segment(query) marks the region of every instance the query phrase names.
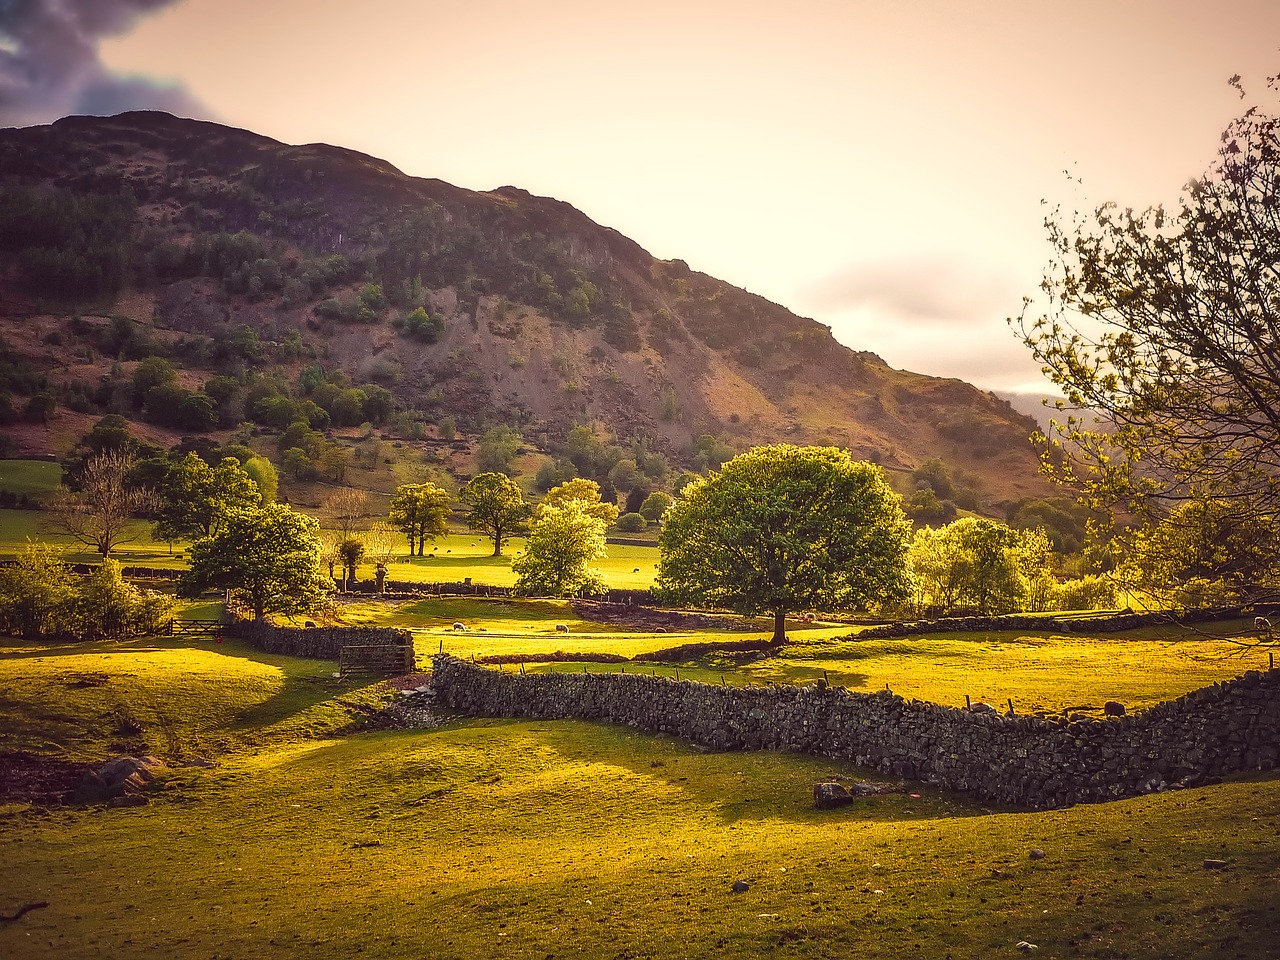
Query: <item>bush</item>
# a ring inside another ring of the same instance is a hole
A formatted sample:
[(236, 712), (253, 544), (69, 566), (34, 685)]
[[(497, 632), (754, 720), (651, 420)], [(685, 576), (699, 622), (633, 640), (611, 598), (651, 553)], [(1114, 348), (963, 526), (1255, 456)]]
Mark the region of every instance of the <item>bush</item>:
[(643, 531), (647, 528), (648, 522), (642, 514), (637, 512), (622, 514), (616, 522), (616, 526), (619, 531), (631, 533)]

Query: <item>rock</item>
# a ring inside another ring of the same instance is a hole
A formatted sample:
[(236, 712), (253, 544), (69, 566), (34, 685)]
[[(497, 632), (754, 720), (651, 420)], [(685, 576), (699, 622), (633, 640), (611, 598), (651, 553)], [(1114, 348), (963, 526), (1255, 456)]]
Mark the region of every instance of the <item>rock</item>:
[(850, 804), (853, 798), (849, 791), (840, 783), (830, 782), (814, 784), (814, 804), (817, 809), (833, 809)]
[(731, 889), (733, 893), (743, 893), (749, 891), (749, 885), (746, 881), (739, 879), (732, 884)]
[(1203, 862), (1204, 869), (1209, 870), (1225, 870), (1228, 865), (1227, 861), (1219, 859), (1205, 859)]
[(1046, 854), (1044, 850), (1037, 848), (1030, 851), (1029, 855), (1031, 860), (1040, 860), (1045, 858)]
[(1117, 701), (1109, 700), (1104, 703), (1104, 715), (1111, 717), (1122, 717), (1126, 715), (1126, 710), (1125, 706)]
[(165, 765), (153, 756), (140, 757), (120, 757), (110, 761), (97, 770), (86, 773), (71, 799), (74, 804), (88, 804), (115, 801), (128, 795), (137, 796)]

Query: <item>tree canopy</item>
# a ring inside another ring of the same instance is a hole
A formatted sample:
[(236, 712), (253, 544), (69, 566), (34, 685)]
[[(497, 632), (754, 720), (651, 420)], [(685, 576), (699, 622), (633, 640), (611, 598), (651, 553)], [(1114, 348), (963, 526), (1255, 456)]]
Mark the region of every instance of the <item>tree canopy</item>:
[(80, 475), (79, 488), (74, 493), (62, 491), (52, 499), (45, 522), (49, 526), (65, 533), (78, 542), (93, 548), (105, 559), (118, 544), (132, 541), (142, 535), (142, 526), (131, 522), (136, 516), (155, 507), (158, 501), (151, 488), (132, 485), (129, 475), (136, 463), (135, 454), (121, 450), (109, 450), (89, 457)]
[(448, 492), (431, 483), (401, 484), (392, 496), (389, 506), (389, 522), (404, 534), (410, 547), (410, 555), (424, 555), (425, 542), (434, 540), (448, 532), (448, 519), (450, 511), (450, 497)]
[(493, 557), (501, 556), (503, 543), (510, 537), (525, 530), (530, 510), (519, 485), (503, 473), (489, 472), (477, 475), (460, 490), (459, 497), (469, 508), (464, 520), (468, 527), (490, 538), (494, 545)]
[(190, 452), (167, 471), (159, 489), (160, 511), (152, 533), (155, 539), (170, 541), (208, 536), (214, 532), (223, 517), (230, 510), (252, 508), (260, 505), (263, 499), (259, 486), (235, 457), (224, 457), (217, 467), (212, 467), (196, 453)]
[(531, 525), (524, 552), (511, 563), (517, 575), (515, 589), (518, 594), (530, 596), (568, 596), (601, 592), (605, 587), (604, 577), (590, 565), (606, 556), (606, 521), (592, 514), (587, 504), (580, 500), (570, 499), (557, 506), (540, 508)]
[(1014, 327), (1065, 397), (1065, 419), (1044, 443), (1046, 472), (1057, 481), (1080, 486), (1088, 503), (1124, 508), (1141, 517), (1159, 519), (1178, 503), (1213, 497), (1242, 517), (1268, 521), (1280, 507), (1280, 238), (1280, 118), (1254, 107), (1232, 122), (1224, 133), (1216, 161), (1205, 175), (1187, 184), (1176, 210), (1156, 207), (1137, 212), (1106, 202), (1087, 216), (1052, 215), (1045, 221), (1053, 251), (1042, 285), (1045, 303), (1028, 302)]
[(611, 524), (618, 518), (619, 508), (614, 504), (603, 501), (601, 497), (601, 488), (596, 481), (580, 477), (571, 479), (551, 489), (538, 506), (536, 512), (539, 513), (562, 508), (571, 502), (580, 503), (587, 514), (603, 521), (606, 525)]
[(323, 603), (334, 586), (321, 567), (318, 522), (281, 504), (269, 504), (262, 507), (230, 511), (215, 533), (194, 543), (190, 553), (190, 568), (180, 580), (179, 592), (191, 598), (210, 588), (235, 590), (253, 610), (255, 620), (261, 620), (266, 613), (301, 614)]
[(760, 446), (725, 463), (721, 471), (690, 483), (664, 515), (657, 587), (674, 601), (726, 607), (746, 615), (768, 612), (774, 616), (774, 643), (784, 641), (786, 614), (807, 609), (839, 610), (903, 598), (907, 592), (906, 557), (912, 529), (879, 467), (853, 460), (847, 452), (830, 447)]

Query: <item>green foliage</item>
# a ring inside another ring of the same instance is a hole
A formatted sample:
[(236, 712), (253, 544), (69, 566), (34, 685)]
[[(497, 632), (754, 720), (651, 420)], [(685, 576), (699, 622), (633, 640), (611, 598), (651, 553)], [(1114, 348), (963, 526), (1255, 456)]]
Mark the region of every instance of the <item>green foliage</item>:
[(640, 532), (647, 528), (648, 522), (644, 516), (637, 512), (620, 514), (616, 522), (616, 526), (619, 531), (626, 532)]
[(761, 446), (728, 462), (720, 472), (692, 483), (666, 512), (660, 542), (659, 587), (671, 600), (726, 607), (750, 616), (767, 610), (775, 616), (775, 643), (785, 639), (785, 614), (806, 609), (843, 610), (907, 594), (906, 558), (911, 528), (878, 466), (853, 460), (847, 452), (829, 447)]
[(510, 426), (496, 426), (487, 431), (480, 441), (477, 452), (477, 466), (481, 472), (510, 473), (514, 459), (523, 441), (519, 432)]
[(1138, 531), (1125, 573), (1126, 579), (1165, 606), (1186, 609), (1244, 603), (1280, 588), (1280, 537), (1273, 517), (1257, 514), (1255, 505), (1220, 499), (1203, 499), (1180, 504), (1163, 521)]
[(126, 282), (133, 243), (132, 236), (136, 199), (130, 194), (73, 193), (60, 187), (49, 190), (6, 190), (0, 193), (0, 249), (16, 254), (19, 274), (26, 289), (40, 295), (77, 299), (113, 296)]
[(427, 343), (434, 343), (438, 341), (445, 331), (445, 322), (443, 316), (429, 313), (422, 307), (418, 307), (403, 319), (401, 327), (405, 335), (417, 340)]
[(278, 474), (273, 464), (267, 458), (260, 456), (251, 456), (243, 462), (243, 470), (256, 485), (264, 503), (270, 503), (276, 500), (278, 488)]
[(1280, 186), (1280, 120), (1275, 103), (1246, 110), (1223, 131), (1217, 160), (1205, 175), (1188, 183), (1176, 209), (1152, 208), (1139, 212), (1108, 202), (1084, 217), (1057, 212), (1045, 221), (1053, 253), (1042, 284), (1048, 301), (1038, 306), (1029, 300), (1015, 325), (1034, 356), (1065, 396), (1064, 417), (1051, 438), (1041, 437), (1045, 470), (1055, 480), (1080, 488), (1090, 505), (1117, 506), (1155, 523), (1176, 503), (1218, 498), (1249, 505), (1255, 517), (1275, 515), (1280, 503), (1280, 370), (1269, 358), (1276, 357), (1275, 264), (1280, 261), (1280, 233), (1275, 216)]
[(1082, 578), (1067, 580), (1058, 585), (1055, 595), (1054, 609), (1065, 611), (1079, 611), (1097, 609), (1115, 609), (1117, 602), (1117, 589), (1115, 581), (1111, 578), (1094, 575), (1088, 575)]
[(108, 559), (86, 576), (76, 576), (62, 559), (58, 550), (45, 542), (29, 541), (15, 564), (0, 568), (0, 632), (13, 632), (27, 639), (46, 637), (70, 637), (81, 640), (151, 634), (161, 630), (170, 617), (173, 605), (171, 598), (149, 591), (140, 590), (124, 581), (119, 563)]
[(459, 493), (459, 498), (469, 508), (464, 520), (468, 527), (489, 537), (494, 543), (493, 557), (501, 556), (503, 543), (510, 537), (525, 530), (530, 511), (519, 485), (502, 473), (489, 472), (480, 474), (466, 484)]
[(14, 565), (0, 567), (0, 626), (6, 632), (13, 632), (25, 638), (37, 638), (47, 635), (56, 635), (63, 630), (68, 606), (74, 599), (74, 576), (55, 548), (48, 544), (29, 540)]
[(567, 499), (553, 506), (540, 505), (532, 523), (523, 553), (511, 563), (517, 577), (515, 590), (518, 595), (559, 597), (598, 593), (606, 588), (603, 576), (590, 565), (607, 556), (606, 537), (607, 522), (591, 513), (586, 502), (579, 499)]
[(915, 613), (949, 614), (962, 609), (986, 616), (1022, 610), (1051, 608), (1053, 585), (1049, 576), (1052, 558), (1047, 539), (1041, 531), (1016, 531), (1001, 523), (986, 518), (964, 517), (942, 528), (925, 527), (917, 531), (909, 553)]
[(400, 484), (391, 498), (389, 508), (389, 523), (406, 536), (410, 549), (410, 555), (424, 555), (424, 545), (429, 540), (433, 541), (447, 533), (450, 508), (450, 497), (446, 491), (430, 483)]
[(572, 501), (580, 504), (586, 513), (601, 520), (606, 526), (616, 521), (620, 512), (615, 504), (604, 501), (601, 497), (601, 488), (595, 481), (584, 478), (574, 478), (559, 485), (548, 492), (537, 508), (537, 512), (549, 511), (562, 508)]
[(572, 479), (577, 475), (577, 469), (571, 461), (559, 460), (549, 461), (540, 466), (535, 477), (535, 488), (544, 493), (567, 480)]
[(208, 589), (231, 589), (244, 599), (258, 621), (267, 613), (302, 614), (325, 603), (333, 583), (326, 577), (320, 563), (319, 528), (317, 522), (281, 504), (269, 504), (258, 508), (231, 511), (213, 535), (195, 542), (190, 551), (190, 568), (179, 583), (180, 596), (196, 597)]
[(658, 491), (647, 496), (638, 511), (648, 522), (655, 522), (660, 520), (665, 512), (673, 502), (671, 495)]
[(158, 489), (160, 505), (152, 536), (156, 539), (168, 542), (209, 536), (215, 533), (228, 514), (233, 511), (257, 508), (263, 502), (262, 491), (235, 457), (224, 458), (217, 467), (212, 467), (196, 453), (192, 452), (170, 467)]

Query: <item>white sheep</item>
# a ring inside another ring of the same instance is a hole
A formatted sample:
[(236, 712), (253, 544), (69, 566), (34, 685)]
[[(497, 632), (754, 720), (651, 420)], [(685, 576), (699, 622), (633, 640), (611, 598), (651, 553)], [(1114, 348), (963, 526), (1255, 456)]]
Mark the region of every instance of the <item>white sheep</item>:
[(1257, 616), (1254, 621), (1255, 628), (1260, 634), (1269, 638), (1271, 635), (1272, 626), (1270, 621), (1267, 617)]
[(453, 622), (452, 628), (454, 632), (466, 632), (468, 628), (464, 623), (460, 622)]

